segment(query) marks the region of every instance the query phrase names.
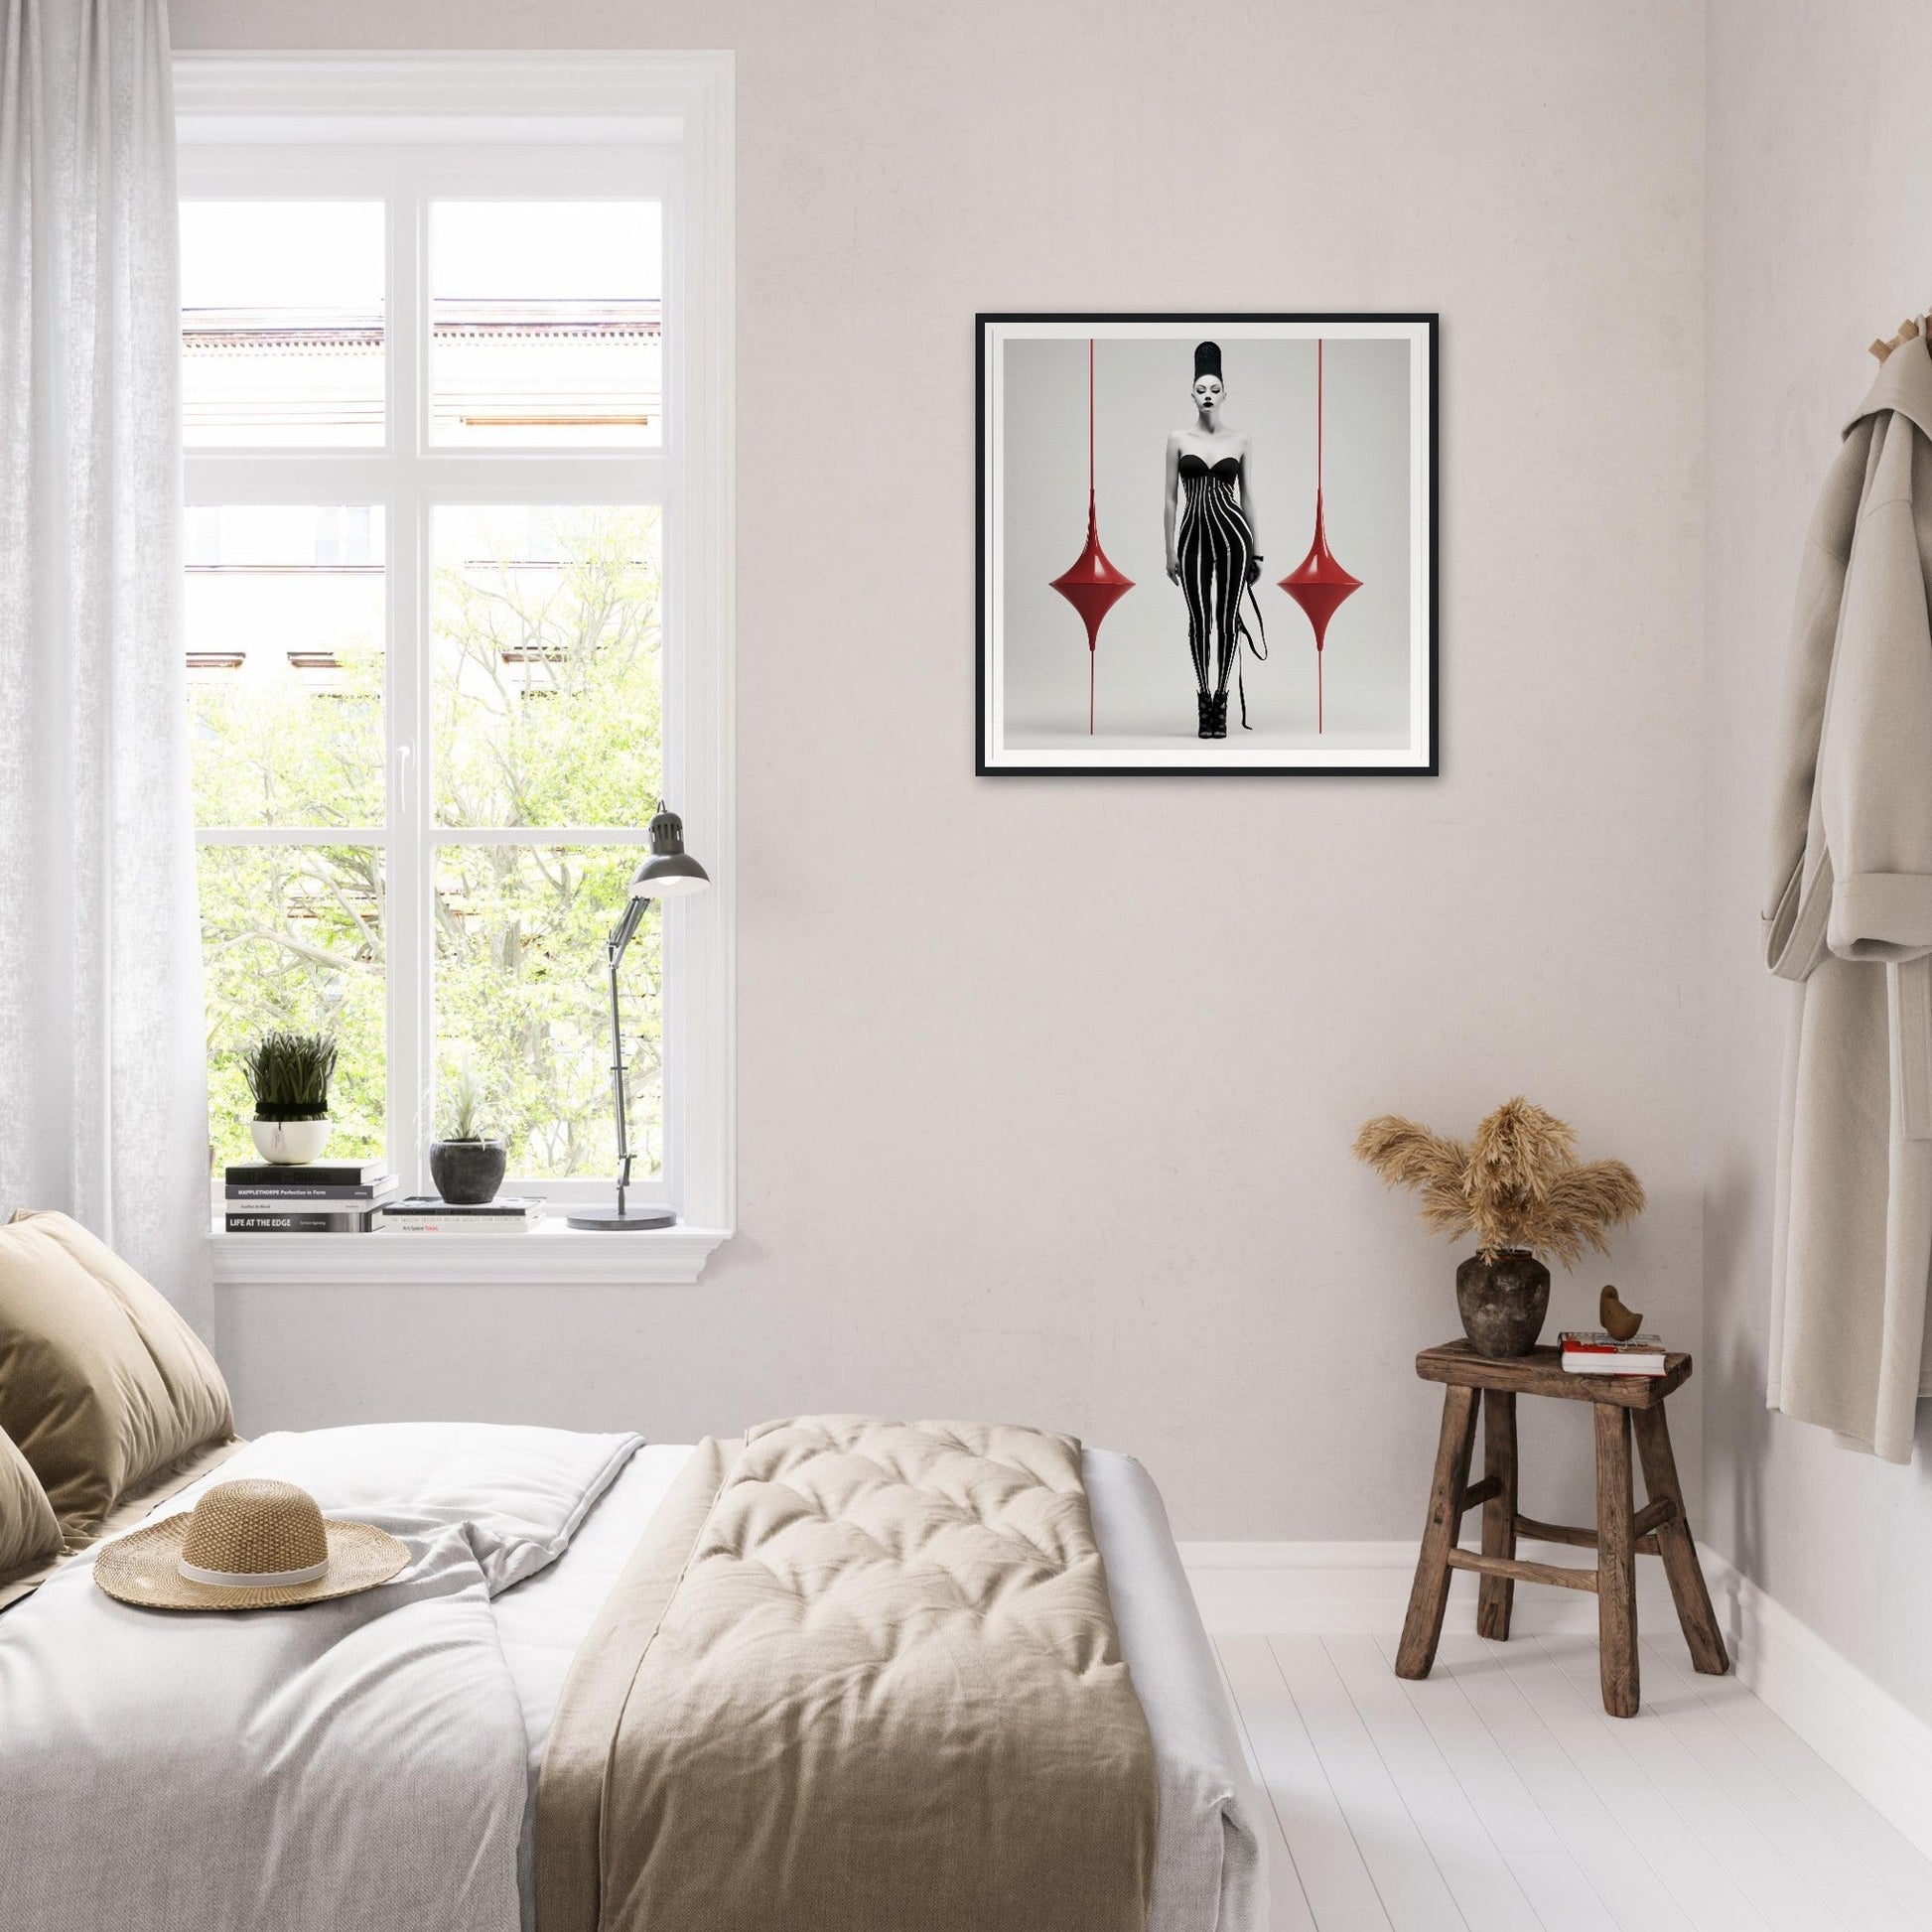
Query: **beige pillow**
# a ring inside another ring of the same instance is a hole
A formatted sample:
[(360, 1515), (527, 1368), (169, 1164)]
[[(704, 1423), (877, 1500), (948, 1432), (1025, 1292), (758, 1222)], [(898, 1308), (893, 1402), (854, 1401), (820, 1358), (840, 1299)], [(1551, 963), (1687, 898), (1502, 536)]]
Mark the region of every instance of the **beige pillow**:
[(0, 1231), (0, 1423), (35, 1471), (69, 1538), (89, 1534), (118, 1498), (168, 1464), (233, 1433), (228, 1391), (210, 1353), (159, 1292), (65, 1213), (20, 1213)]
[(0, 1430), (0, 1585), (43, 1566), (63, 1552), (63, 1539), (55, 1512), (37, 1476), (11, 1439)]

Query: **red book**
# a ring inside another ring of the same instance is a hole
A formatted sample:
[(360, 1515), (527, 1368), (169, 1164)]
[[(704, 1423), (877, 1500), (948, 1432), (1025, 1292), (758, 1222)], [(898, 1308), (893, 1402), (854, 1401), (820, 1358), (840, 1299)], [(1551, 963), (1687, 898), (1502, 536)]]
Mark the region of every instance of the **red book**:
[(1645, 1331), (1623, 1342), (1600, 1330), (1594, 1331), (1563, 1331), (1560, 1336), (1562, 1365), (1567, 1371), (1577, 1373), (1662, 1375), (1666, 1369), (1665, 1352), (1661, 1337)]

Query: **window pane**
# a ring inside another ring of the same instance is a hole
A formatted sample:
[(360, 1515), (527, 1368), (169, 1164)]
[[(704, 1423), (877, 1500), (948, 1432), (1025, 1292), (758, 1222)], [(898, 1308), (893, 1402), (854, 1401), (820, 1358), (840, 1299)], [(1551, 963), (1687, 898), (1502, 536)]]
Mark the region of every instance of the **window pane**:
[(539, 203), (445, 203), (433, 204), (431, 214), (431, 439), (439, 445), (644, 447), (662, 443), (660, 207), (652, 202)]
[(561, 509), (447, 507), (435, 511), (433, 588), (436, 821), (466, 827), (643, 825), (655, 807), (661, 775), (660, 520), (657, 509), (593, 506)]
[(339, 1043), (339, 1062), (331, 1089), (332, 1155), (380, 1156), (385, 1146), (385, 965), (382, 852), (370, 847), (208, 846), (199, 852), (209, 1061), (210, 1134), (218, 1162), (256, 1159), (248, 1127), (254, 1109), (238, 1056), (251, 1040), (269, 1029), (331, 1033)]
[(381, 203), (186, 203), (181, 207), (184, 433), (188, 447), (369, 446), (384, 442), (384, 210)]
[(197, 822), (208, 827), (376, 827), (385, 818), (383, 718), (384, 529), (381, 506), (195, 507), (187, 512), (186, 626)]
[[(436, 1053), (440, 1096), (465, 1069), (485, 1098), (488, 1127), (509, 1137), (511, 1173), (532, 1178), (611, 1173), (616, 1167), (604, 938), (621, 913), (640, 851), (621, 847), (461, 846), (440, 848), (436, 872)], [(629, 1128), (637, 1179), (659, 1173), (662, 1153), (661, 985), (658, 908), (650, 906), (622, 961), (621, 1001), (629, 1092)]]

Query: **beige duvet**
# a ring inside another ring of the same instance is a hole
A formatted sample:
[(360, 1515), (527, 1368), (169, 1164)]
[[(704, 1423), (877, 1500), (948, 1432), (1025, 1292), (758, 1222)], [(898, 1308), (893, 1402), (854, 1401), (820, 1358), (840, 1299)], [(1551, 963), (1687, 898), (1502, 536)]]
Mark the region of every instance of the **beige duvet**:
[(552, 1731), (539, 1789), (536, 1873), (539, 1932), (644, 1932), (667, 1926), (750, 1932), (1143, 1932), (1153, 1884), (1157, 1794), (1152, 1741), (1120, 1650), (1081, 1476), (1079, 1445), (1064, 1437), (1016, 1428), (828, 1417), (765, 1425), (740, 1445), (707, 1443), (687, 1466), (576, 1660)]

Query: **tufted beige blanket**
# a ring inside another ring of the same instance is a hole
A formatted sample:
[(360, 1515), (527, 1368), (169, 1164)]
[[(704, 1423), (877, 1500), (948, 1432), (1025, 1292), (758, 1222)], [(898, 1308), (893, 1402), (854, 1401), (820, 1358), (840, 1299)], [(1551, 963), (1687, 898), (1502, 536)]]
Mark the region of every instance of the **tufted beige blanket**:
[(538, 1790), (536, 1884), (540, 1932), (1144, 1932), (1153, 1880), (1157, 1795), (1153, 1745), (1120, 1650), (1073, 1440), (1021, 1428), (823, 1417), (764, 1425), (739, 1444), (703, 1444), (666, 1499), (575, 1662), (553, 1726)]

